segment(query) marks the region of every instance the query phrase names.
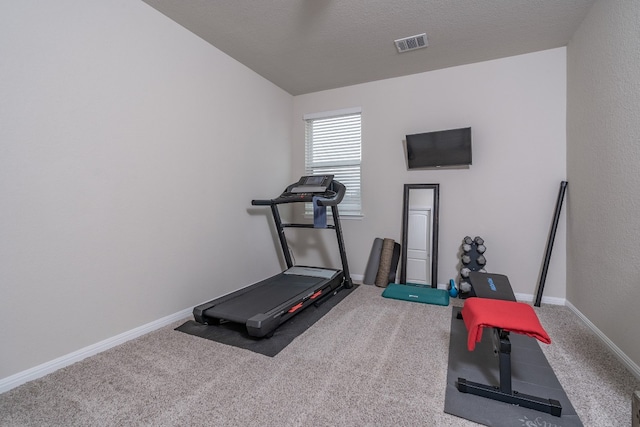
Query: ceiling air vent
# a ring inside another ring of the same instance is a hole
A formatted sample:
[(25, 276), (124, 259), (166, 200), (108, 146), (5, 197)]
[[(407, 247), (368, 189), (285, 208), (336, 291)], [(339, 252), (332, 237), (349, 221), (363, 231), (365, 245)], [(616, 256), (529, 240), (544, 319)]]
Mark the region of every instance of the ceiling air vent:
[(421, 34), (417, 35), (396, 40), (394, 42), (399, 53), (402, 53), (408, 51), (427, 47), (428, 43), (426, 33)]

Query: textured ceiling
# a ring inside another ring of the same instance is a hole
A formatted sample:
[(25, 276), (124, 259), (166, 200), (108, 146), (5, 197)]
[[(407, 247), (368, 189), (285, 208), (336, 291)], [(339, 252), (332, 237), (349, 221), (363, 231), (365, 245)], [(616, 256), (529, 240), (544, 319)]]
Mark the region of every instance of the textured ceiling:
[[(143, 1), (288, 92), (297, 95), (372, 81), (565, 46), (595, 0), (261, 0), (143, 0)], [(427, 33), (429, 47), (399, 54), (392, 41), (421, 33)]]

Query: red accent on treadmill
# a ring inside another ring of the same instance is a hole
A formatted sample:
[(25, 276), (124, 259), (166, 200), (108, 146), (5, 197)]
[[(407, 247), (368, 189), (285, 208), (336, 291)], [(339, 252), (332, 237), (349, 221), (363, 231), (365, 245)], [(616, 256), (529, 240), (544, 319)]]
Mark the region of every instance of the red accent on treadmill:
[(293, 313), (294, 312), (303, 306), (303, 302), (301, 302), (292, 307), (288, 310), (289, 313)]
[(322, 290), (320, 290), (316, 292), (310, 297), (310, 299), (314, 299), (321, 295), (322, 294)]

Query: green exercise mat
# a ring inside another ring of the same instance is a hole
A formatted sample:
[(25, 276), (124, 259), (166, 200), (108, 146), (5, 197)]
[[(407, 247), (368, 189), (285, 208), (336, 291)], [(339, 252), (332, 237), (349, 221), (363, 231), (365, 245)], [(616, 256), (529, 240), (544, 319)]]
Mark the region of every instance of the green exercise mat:
[(433, 288), (428, 285), (410, 284), (412, 283), (402, 284), (389, 284), (382, 294), (382, 297), (410, 301), (415, 302), (447, 306), (449, 305), (449, 294), (446, 290)]

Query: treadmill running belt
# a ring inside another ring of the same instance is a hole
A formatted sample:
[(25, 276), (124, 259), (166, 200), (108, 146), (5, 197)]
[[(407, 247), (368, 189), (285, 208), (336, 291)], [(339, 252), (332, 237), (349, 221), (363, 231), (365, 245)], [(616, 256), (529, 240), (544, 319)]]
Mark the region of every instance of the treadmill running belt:
[(206, 311), (206, 316), (243, 322), (252, 317), (258, 313), (266, 313), (287, 301), (313, 291), (319, 286), (328, 280), (323, 278), (285, 274), (282, 273), (262, 281), (259, 287), (252, 290), (250, 298), (234, 298), (217, 305)]

